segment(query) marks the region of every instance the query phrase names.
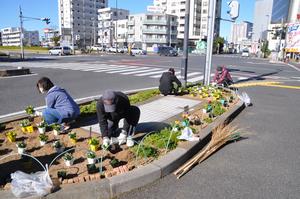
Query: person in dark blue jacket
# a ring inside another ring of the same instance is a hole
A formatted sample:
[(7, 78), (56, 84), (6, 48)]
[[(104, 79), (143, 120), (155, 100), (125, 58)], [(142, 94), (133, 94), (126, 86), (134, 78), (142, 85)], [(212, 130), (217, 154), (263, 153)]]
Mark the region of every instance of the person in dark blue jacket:
[(41, 77), (43, 78), (39, 79), (36, 86), (40, 93), (45, 93), (46, 95), (45, 99), (46, 103), (46, 108), (43, 110), (42, 115), (45, 121), (49, 124), (57, 123), (59, 124), (63, 124), (65, 130), (71, 127), (67, 124), (79, 116), (80, 112), (79, 106), (77, 104), (69, 94), (63, 89), (53, 84), (50, 79), (46, 77)]

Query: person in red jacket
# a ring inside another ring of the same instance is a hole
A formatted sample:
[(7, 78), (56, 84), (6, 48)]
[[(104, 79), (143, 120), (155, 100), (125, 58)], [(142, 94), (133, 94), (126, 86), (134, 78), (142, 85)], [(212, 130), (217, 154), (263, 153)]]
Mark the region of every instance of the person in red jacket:
[(229, 69), (227, 69), (223, 66), (224, 67), (218, 66), (216, 70), (214, 78), (214, 82), (219, 85), (228, 86), (232, 84), (233, 82), (232, 78), (228, 70)]

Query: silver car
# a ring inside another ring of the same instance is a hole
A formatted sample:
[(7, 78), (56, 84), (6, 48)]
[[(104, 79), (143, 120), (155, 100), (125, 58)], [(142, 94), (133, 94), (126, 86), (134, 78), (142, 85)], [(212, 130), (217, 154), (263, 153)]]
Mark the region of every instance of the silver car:
[(65, 47), (55, 47), (49, 50), (49, 55), (60, 55), (58, 56), (65, 55), (70, 55), (71, 53), (71, 48), (69, 47), (63, 46)]

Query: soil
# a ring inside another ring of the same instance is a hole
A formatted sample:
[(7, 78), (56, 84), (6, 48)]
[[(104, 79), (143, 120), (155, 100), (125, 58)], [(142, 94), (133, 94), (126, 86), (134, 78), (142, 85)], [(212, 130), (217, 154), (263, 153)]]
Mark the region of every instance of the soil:
[[(45, 133), (49, 136), (49, 138), (45, 146), (40, 146), (39, 135), (40, 135), (36, 126), (37, 123), (41, 122), (41, 117), (35, 117), (32, 123), (34, 126), (34, 133), (23, 133), (19, 124), (20, 121), (11, 122), (6, 124), (6, 129), (0, 132), (0, 187), (4, 187), (6, 183), (11, 182), (10, 174), (18, 170), (20, 170), (29, 173), (35, 172), (43, 170), (41, 166), (35, 161), (30, 158), (22, 158), (21, 155), (17, 154), (17, 150), (16, 143), (22, 141), (24, 141), (27, 145), (25, 152), (35, 157), (44, 165), (48, 164), (50, 176), (55, 179), (58, 179), (57, 172), (60, 171), (67, 171), (67, 179), (73, 179), (70, 181), (77, 183), (83, 178), (89, 175), (87, 171), (87, 164), (86, 153), (89, 148), (87, 143), (90, 133), (80, 128), (73, 129), (68, 132), (59, 134), (58, 136), (54, 136), (53, 130), (49, 130)], [(100, 149), (96, 152), (96, 156), (99, 160), (97, 164), (96, 163), (97, 170), (100, 170), (100, 162), (101, 156), (103, 157), (102, 168), (102, 172), (111, 172), (114, 168), (110, 165), (110, 161), (115, 158), (119, 160), (121, 166), (126, 165), (129, 169), (146, 164), (154, 160), (154, 158), (140, 159), (136, 159), (135, 155), (130, 151), (126, 145), (122, 145), (108, 151)], [(64, 162), (64, 161), (61, 155), (51, 166), (50, 163), (58, 155), (52, 145), (58, 139), (65, 146), (65, 150), (75, 147), (75, 149), (70, 151), (75, 158), (74, 165), (67, 167)], [(191, 115), (198, 115), (201, 121), (209, 115), (202, 112), (202, 106), (200, 106), (191, 112)], [(16, 142), (9, 142), (5, 135), (10, 131), (15, 131), (17, 134)], [(72, 144), (68, 134), (70, 132), (76, 132), (78, 138), (76, 145)], [(192, 125), (191, 127), (195, 129), (197, 133), (201, 133), (201, 130), (207, 126), (207, 124), (203, 124), (201, 125)], [(102, 143), (101, 136), (93, 132), (90, 136), (95, 137)], [(225, 109), (229, 109), (233, 104), (237, 103), (238, 99), (236, 99)], [(10, 153), (15, 153), (15, 155), (3, 158)], [(191, 96), (182, 96), (194, 99), (199, 99)], [(210, 99), (201, 99), (203, 102)], [(159, 154), (165, 154), (162, 150)]]

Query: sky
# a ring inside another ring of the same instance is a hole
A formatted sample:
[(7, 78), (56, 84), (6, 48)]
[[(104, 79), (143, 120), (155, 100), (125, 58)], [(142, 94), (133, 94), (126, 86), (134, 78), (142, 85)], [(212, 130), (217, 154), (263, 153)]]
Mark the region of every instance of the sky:
[[(8, 27), (19, 27), (19, 6), (21, 6), (24, 16), (40, 18), (46, 17), (49, 18), (51, 23), (47, 26), (44, 22), (38, 21), (24, 21), (24, 28), (28, 30), (37, 30), (41, 31), (42, 29), (47, 27), (54, 28), (58, 29), (58, 0), (1, 0), (0, 13), (0, 29)], [(118, 7), (130, 10), (131, 14), (137, 13), (141, 13), (146, 12), (147, 5), (151, 5), (153, 2), (153, 0), (118, 0)], [(255, 0), (239, 0), (240, 4), (240, 15), (236, 22), (244, 21), (248, 21), (253, 22), (254, 4)], [(225, 21), (221, 21), (221, 28), (220, 35), (225, 38), (229, 38), (231, 23)], [(227, 13), (228, 7), (226, 2), (230, 0), (222, 0), (222, 18), (229, 19), (229, 15)], [(109, 6), (114, 7), (116, 0), (109, 0)]]

